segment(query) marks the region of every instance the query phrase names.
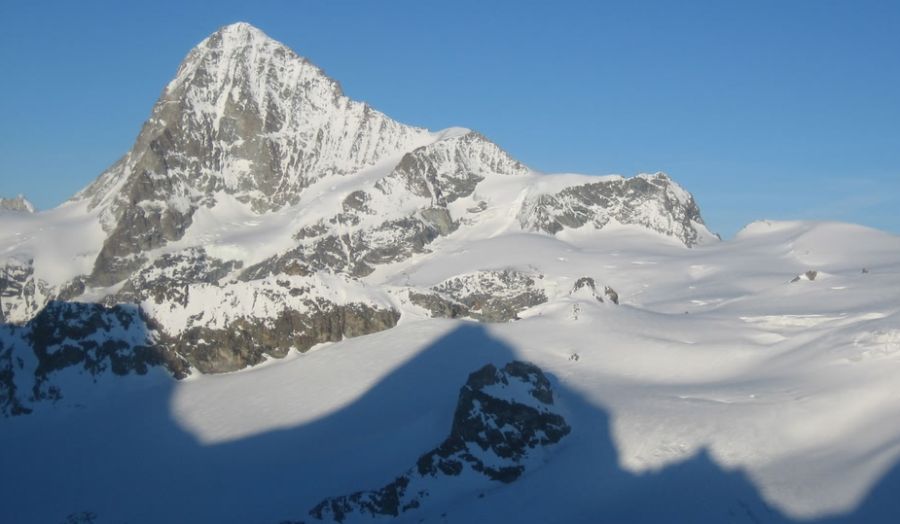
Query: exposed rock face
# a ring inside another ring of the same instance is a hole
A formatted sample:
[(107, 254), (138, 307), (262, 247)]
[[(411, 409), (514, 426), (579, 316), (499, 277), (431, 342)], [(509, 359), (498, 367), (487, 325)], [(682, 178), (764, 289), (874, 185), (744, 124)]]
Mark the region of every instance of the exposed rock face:
[(260, 363), (264, 360), (264, 356), (284, 357), (291, 348), (303, 352), (319, 343), (339, 341), (346, 337), (355, 337), (394, 327), (401, 316), (392, 309), (377, 309), (364, 304), (356, 303), (337, 305), (320, 299), (313, 303), (314, 309), (303, 313), (284, 308), (275, 318), (239, 318), (220, 329), (198, 326), (191, 327), (178, 335), (169, 338), (165, 341), (176, 353), (185, 355), (198, 370), (204, 373), (216, 373), (232, 371)]
[(619, 294), (612, 288), (608, 286), (604, 286), (604, 293), (609, 300), (615, 304), (619, 304)]
[(405, 155), (390, 176), (379, 181), (374, 187), (386, 195), (394, 194), (397, 189), (408, 191), (417, 196), (430, 199), (432, 206), (444, 206), (462, 197), (469, 196), (475, 191), (476, 187), (485, 177), (493, 174), (506, 175), (527, 175), (530, 170), (477, 132), (469, 132), (460, 136), (440, 141), (417, 149)]
[(795, 277), (789, 282), (794, 283), (801, 281), (799, 280), (815, 281), (818, 276), (818, 271), (814, 270), (808, 270), (802, 274)]
[(60, 400), (65, 393), (52, 379), (55, 373), (69, 369), (95, 377), (110, 372), (118, 375), (145, 374), (151, 366), (164, 366), (178, 378), (188, 374), (188, 364), (180, 355), (157, 343), (159, 334), (137, 307), (121, 305), (110, 308), (97, 304), (51, 302), (35, 317), (23, 326), (0, 326), (0, 413), (11, 415), (28, 413), (35, 402)]
[(614, 304), (619, 304), (619, 297), (617, 292), (612, 288), (608, 286), (604, 286), (602, 293), (598, 292), (596, 283), (592, 277), (580, 277), (575, 283), (570, 293), (573, 296), (588, 296), (593, 298), (600, 302), (604, 302), (603, 295)]
[(240, 268), (242, 263), (233, 261), (224, 261), (211, 257), (201, 247), (172, 254), (166, 254), (132, 274), (117, 294), (108, 298), (111, 303), (136, 302), (151, 299), (158, 303), (168, 300), (184, 303), (188, 300), (188, 289), (191, 285), (203, 283), (214, 284), (236, 269)]
[(19, 195), (14, 198), (6, 198), (0, 197), (0, 211), (6, 211), (30, 213), (34, 213), (35, 209), (32, 203), (26, 199), (23, 195)]
[(524, 228), (543, 231), (554, 234), (566, 228), (579, 228), (588, 224), (600, 230), (612, 220), (623, 224), (635, 224), (679, 239), (687, 246), (695, 245), (703, 240), (697, 225), (703, 224), (699, 209), (692, 196), (661, 172), (654, 175), (641, 175), (628, 179), (618, 178), (568, 187), (556, 193), (539, 195), (526, 202), (519, 213), (519, 220)]
[(262, 362), (265, 356), (282, 357), (292, 349), (303, 352), (318, 343), (339, 341), (346, 337), (354, 337), (387, 329), (396, 325), (400, 315), (382, 296), (367, 294), (367, 289), (357, 281), (342, 277), (282, 275), (251, 282), (231, 282), (225, 284), (198, 282), (170, 292), (155, 293), (142, 302), (142, 306), (161, 326), (160, 343), (183, 356), (201, 372), (210, 373), (232, 371)]
[(183, 61), (174, 80), (167, 86), (130, 152), (75, 198), (89, 200), (92, 207), (103, 207), (103, 223), (109, 234), (91, 279), (97, 284), (108, 285), (120, 280), (142, 264), (141, 253), (182, 237), (198, 207), (214, 205), (217, 192), (232, 195), (261, 212), (297, 203), (302, 190), (314, 181), (329, 174), (349, 174), (405, 149), (411, 149), (428, 134), (425, 130), (402, 125), (365, 105), (344, 97), (338, 84), (315, 66), (247, 24), (240, 23), (224, 27), (199, 44)]
[(503, 322), (518, 319), (518, 314), (527, 309), (547, 301), (546, 293), (538, 286), (537, 280), (541, 279), (542, 275), (530, 275), (512, 270), (484, 271), (463, 275), (449, 279), (432, 288), (431, 293), (422, 293), (412, 292), (409, 296), (412, 303), (428, 310), (432, 316), (454, 318), (463, 316), (487, 322)]
[(468, 307), (448, 297), (439, 294), (435, 292), (421, 292), (411, 290), (408, 295), (410, 302), (415, 305), (427, 310), (431, 317), (436, 318), (459, 318), (468, 316)]
[[(369, 228), (357, 227), (362, 220), (349, 213), (324, 221), (316, 227), (307, 228), (298, 233), (299, 246), (281, 255), (276, 256), (248, 268), (240, 278), (247, 281), (294, 270), (306, 273), (322, 270), (331, 270), (355, 276), (365, 276), (372, 273), (374, 265), (400, 261), (426, 250), (426, 246), (443, 233), (450, 232), (455, 226), (444, 209), (424, 209), (406, 217), (387, 220)], [(350, 225), (341, 233), (335, 233), (332, 225)], [(323, 235), (315, 235), (315, 231), (324, 231)]]
[(589, 277), (580, 277), (575, 283), (569, 295), (577, 296), (581, 295), (585, 296), (589, 296), (601, 302), (604, 302), (601, 296), (597, 294), (596, 284), (593, 278)]
[[(557, 443), (572, 431), (564, 418), (554, 411), (554, 399), (550, 382), (539, 368), (529, 363), (514, 361), (499, 369), (490, 364), (471, 374), (460, 392), (450, 434), (439, 446), (421, 456), (417, 464), (380, 489), (360, 492), (324, 500), (308, 513), (315, 519), (340, 522), (349, 521), (368, 521), (375, 517), (394, 517), (427, 505), (432, 495), (445, 495), (454, 489), (453, 479), (464, 474), (480, 476), (488, 486), (491, 482), (509, 483), (515, 481), (530, 467), (535, 467), (546, 448)], [(443, 493), (433, 493), (434, 487), (439, 485)]]
[(333, 215), (303, 228), (295, 234), (296, 248), (247, 269), (243, 278), (248, 280), (279, 273), (289, 266), (303, 265), (307, 271), (324, 270), (344, 272), (356, 276), (367, 276), (377, 265), (400, 261), (427, 250), (430, 243), (457, 230), (461, 221), (454, 218), (447, 206), (457, 200), (472, 195), (478, 184), (487, 177), (526, 175), (529, 170), (479, 133), (465, 132), (416, 149), (405, 155), (389, 174), (363, 189), (352, 192), (344, 199), (341, 209)]
[(47, 302), (51, 294), (51, 290), (47, 283), (34, 276), (34, 259), (18, 260), (13, 258), (5, 261), (0, 267), (0, 322), (22, 323), (33, 317)]
[(398, 322), (400, 314), (379, 296), (365, 296), (363, 286), (349, 279), (313, 277), (284, 276), (251, 283), (236, 282), (220, 286), (215, 283), (197, 282), (189, 285), (168, 287), (166, 279), (174, 273), (190, 274), (190, 269), (200, 267), (199, 275), (208, 275), (210, 267), (218, 267), (199, 252), (195, 258), (179, 260), (170, 267), (163, 267), (147, 287), (132, 292), (141, 304), (119, 304), (108, 307), (97, 304), (52, 302), (24, 326), (0, 325), (0, 414), (27, 414), (29, 405), (43, 400), (58, 400), (64, 393), (53, 380), (54, 374), (66, 370), (82, 371), (93, 378), (108, 372), (120, 375), (133, 373), (144, 374), (151, 366), (163, 366), (178, 379), (188, 376), (191, 366), (204, 373), (235, 371), (262, 362), (266, 356), (281, 357), (292, 349), (303, 352), (319, 343), (334, 342), (391, 328)]

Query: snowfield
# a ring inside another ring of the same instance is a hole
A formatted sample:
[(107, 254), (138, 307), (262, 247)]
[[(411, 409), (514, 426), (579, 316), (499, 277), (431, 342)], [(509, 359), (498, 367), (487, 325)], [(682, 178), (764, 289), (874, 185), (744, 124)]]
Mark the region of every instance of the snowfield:
[[(437, 504), (401, 516), (401, 521), (468, 522), (506, 521), (527, 522), (781, 522), (835, 520), (890, 522), (897, 508), (895, 464), (900, 458), (900, 237), (846, 224), (758, 222), (746, 227), (735, 239), (689, 250), (657, 235), (627, 228), (556, 239), (536, 234), (510, 234), (395, 265), (375, 276), (387, 283), (408, 280), (424, 286), (438, 284), (448, 275), (518, 264), (540, 274), (550, 301), (525, 311), (522, 320), (497, 324), (427, 318), (396, 294), (404, 319), (395, 329), (331, 344), (243, 371), (176, 381), (159, 372), (142, 377), (104, 377), (97, 385), (70, 375), (59, 379), (79, 385), (55, 405), (41, 405), (33, 415), (2, 420), (5, 484), (1, 520), (8, 522), (58, 522), (82, 510), (97, 513), (99, 522), (277, 522), (281, 519), (310, 519), (306, 512), (323, 498), (383, 485), (447, 435), (457, 392), (469, 374), (489, 362), (499, 366), (516, 359), (536, 363), (551, 379), (560, 409), (573, 431), (520, 479), (510, 484), (476, 482), (478, 493), (460, 492)], [(619, 292), (620, 305), (569, 292), (579, 276), (589, 276)], [(810, 268), (820, 273), (815, 280), (790, 281)]]

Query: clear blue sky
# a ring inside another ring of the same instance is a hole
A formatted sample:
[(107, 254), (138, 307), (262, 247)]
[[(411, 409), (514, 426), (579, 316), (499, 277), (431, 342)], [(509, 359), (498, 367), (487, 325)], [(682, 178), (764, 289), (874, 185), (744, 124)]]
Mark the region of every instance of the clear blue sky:
[(666, 171), (695, 195), (710, 228), (728, 236), (755, 219), (824, 219), (857, 222), (900, 233), (900, 1), (621, 1), (393, 1), (123, 2), (2, 0), (0, 10), (0, 195), (25, 194), (41, 208), (53, 207), (80, 189), (129, 149), (153, 103), (189, 49), (219, 26), (240, 20), (250, 22), (312, 60), (341, 83), (349, 96), (364, 100), (400, 121), (436, 129), (456, 125), (477, 129), (529, 165), (542, 171), (598, 174)]

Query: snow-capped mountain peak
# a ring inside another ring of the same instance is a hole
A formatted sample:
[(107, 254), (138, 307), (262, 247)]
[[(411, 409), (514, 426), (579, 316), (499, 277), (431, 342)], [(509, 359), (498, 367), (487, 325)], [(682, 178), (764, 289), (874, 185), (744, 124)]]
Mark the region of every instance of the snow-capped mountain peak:
[[(222, 26), (190, 51), (152, 109), (131, 150), (71, 201), (35, 221), (18, 223), (29, 230), (10, 239), (17, 295), (6, 297), (7, 318), (24, 323), (52, 299), (141, 303), (158, 318), (170, 319), (169, 334), (185, 331), (190, 316), (221, 306), (198, 302), (190, 286), (204, 286), (203, 296), (234, 300), (240, 295), (270, 294), (283, 274), (305, 278), (321, 272), (368, 280), (350, 303), (384, 306), (382, 284), (396, 284), (404, 266), (447, 254), (471, 241), (483, 241), (507, 234), (586, 235), (620, 226), (658, 233), (668, 241), (690, 247), (711, 239), (692, 196), (663, 174), (641, 175), (632, 178), (542, 174), (534, 171), (478, 132), (456, 127), (434, 132), (396, 122), (364, 103), (344, 97), (338, 84), (312, 63), (247, 23)], [(313, 279), (305, 291), (319, 290), (335, 305), (329, 286), (347, 287), (338, 280)], [(237, 317), (224, 309), (221, 315), (206, 313), (205, 325), (218, 316), (224, 328)], [(270, 313), (294, 303), (297, 295), (275, 297)], [(428, 282), (418, 295), (431, 296), (435, 282)], [(228, 365), (256, 363), (255, 355)], [(508, 269), (474, 267), (473, 271)]]
[(262, 214), (298, 203), (304, 189), (323, 177), (349, 174), (432, 141), (429, 131), (397, 123), (364, 103), (353, 101), (342, 95), (339, 86), (317, 67), (246, 23), (227, 25), (198, 44), (183, 61), (174, 80), (166, 87), (129, 153), (75, 198), (89, 201), (91, 209), (99, 210), (101, 221), (108, 234), (92, 280), (106, 285), (119, 281), (137, 264), (122, 260), (182, 238), (197, 208), (214, 206), (227, 194)]

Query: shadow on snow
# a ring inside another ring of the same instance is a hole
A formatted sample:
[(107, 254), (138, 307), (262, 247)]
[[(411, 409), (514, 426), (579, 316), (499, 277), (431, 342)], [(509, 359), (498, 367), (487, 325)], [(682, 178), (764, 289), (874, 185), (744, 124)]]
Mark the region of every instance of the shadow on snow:
[[(66, 522), (67, 515), (83, 512), (96, 523), (157, 522), (276, 523), (284, 519), (310, 521), (307, 511), (324, 498), (377, 488), (415, 464), (417, 457), (440, 443), (448, 435), (460, 387), (471, 373), (489, 362), (499, 366), (516, 359), (515, 351), (476, 324), (463, 323), (397, 368), (354, 402), (313, 422), (222, 443), (204, 444), (182, 428), (171, 413), (175, 381), (163, 380), (103, 399), (102, 408), (71, 409), (4, 420), (0, 440), (4, 473), (0, 494), (0, 522)], [(741, 470), (722, 470), (705, 451), (654, 473), (632, 474), (619, 467), (607, 413), (549, 375), (560, 410), (574, 431), (553, 448), (541, 474), (532, 470), (510, 485), (499, 484), (482, 497), (462, 498), (446, 509), (446, 515), (413, 512), (403, 515), (411, 521), (486, 522), (796, 522), (763, 501), (756, 487)], [(894, 522), (900, 510), (900, 467), (888, 472), (851, 513), (807, 522)]]

